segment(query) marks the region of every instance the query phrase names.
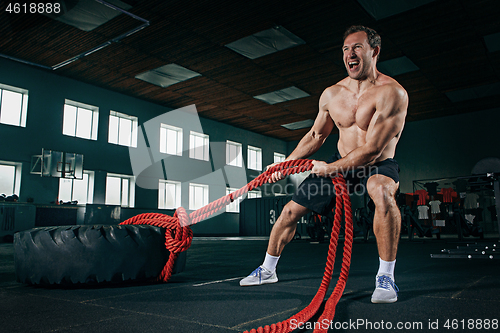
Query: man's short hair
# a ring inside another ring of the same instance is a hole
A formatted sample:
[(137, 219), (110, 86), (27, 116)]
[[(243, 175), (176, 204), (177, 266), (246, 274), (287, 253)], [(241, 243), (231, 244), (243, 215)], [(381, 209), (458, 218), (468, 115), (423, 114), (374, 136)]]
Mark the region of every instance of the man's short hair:
[(345, 31), (345, 32), (343, 40), (345, 41), (346, 38), (351, 34), (358, 32), (365, 32), (367, 35), (369, 45), (373, 48), (377, 46), (381, 47), (381, 38), (379, 34), (374, 30), (370, 28), (360, 25), (354, 25), (350, 27)]

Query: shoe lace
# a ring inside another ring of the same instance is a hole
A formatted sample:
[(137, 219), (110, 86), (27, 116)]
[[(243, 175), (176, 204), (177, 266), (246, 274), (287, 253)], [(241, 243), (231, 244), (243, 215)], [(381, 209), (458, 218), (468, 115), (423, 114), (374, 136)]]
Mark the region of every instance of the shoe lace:
[(377, 277), (377, 288), (382, 288), (389, 291), (391, 286), (396, 292), (396, 293), (400, 291), (399, 290), (396, 284), (393, 282), (391, 278), (385, 275), (382, 275)]
[(261, 283), (262, 278), (262, 274), (263, 268), (259, 266), (259, 267), (254, 270), (251, 275), (255, 275), (254, 276), (259, 278), (259, 283)]

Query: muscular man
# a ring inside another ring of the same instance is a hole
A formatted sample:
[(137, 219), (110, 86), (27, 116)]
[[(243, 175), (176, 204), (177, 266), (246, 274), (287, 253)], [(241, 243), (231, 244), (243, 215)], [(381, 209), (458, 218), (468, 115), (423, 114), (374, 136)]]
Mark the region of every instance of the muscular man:
[[(393, 79), (379, 72), (376, 67), (381, 45), (380, 36), (372, 29), (361, 26), (352, 26), (344, 33), (343, 60), (349, 77), (326, 89), (320, 97), (318, 115), (311, 129), (302, 139), (287, 160), (307, 158), (318, 150), (336, 125), (339, 131), (338, 152), (331, 157), (328, 162), (314, 161), (310, 176), (300, 185), (292, 199), (285, 207), (272, 229), (264, 263), (240, 282), (241, 286), (257, 285), (277, 282), (276, 268), (278, 260), (286, 244), (290, 242), (294, 236), (298, 219), (310, 212), (324, 214), (333, 208), (335, 203), (335, 195), (330, 178), (338, 174), (346, 175), (346, 180), (351, 190), (354, 185), (360, 185), (365, 188), (376, 207), (373, 224), (374, 233), (376, 237), (379, 256), (379, 270), (376, 276), (376, 287), (371, 299), (372, 303), (391, 303), (397, 301), (397, 287), (394, 282), (394, 270), (401, 223), (400, 213), (395, 200), (395, 195), (399, 185), (399, 168), (397, 162), (393, 159), (396, 147), (404, 126), (408, 103), (408, 97), (405, 89)], [(271, 178), (275, 181), (284, 178), (280, 173), (274, 173)]]

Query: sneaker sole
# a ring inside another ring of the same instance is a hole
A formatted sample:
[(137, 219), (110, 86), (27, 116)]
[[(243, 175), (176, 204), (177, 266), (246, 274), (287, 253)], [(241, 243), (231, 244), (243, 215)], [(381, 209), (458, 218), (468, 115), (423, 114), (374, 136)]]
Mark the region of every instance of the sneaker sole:
[(255, 286), (265, 284), (269, 284), (278, 282), (278, 281), (277, 277), (276, 279), (273, 279), (261, 281), (261, 283), (241, 283), (240, 281), (240, 286)]
[(388, 299), (371, 299), (371, 302), (375, 304), (382, 304), (393, 303), (397, 301), (397, 296), (396, 298)]

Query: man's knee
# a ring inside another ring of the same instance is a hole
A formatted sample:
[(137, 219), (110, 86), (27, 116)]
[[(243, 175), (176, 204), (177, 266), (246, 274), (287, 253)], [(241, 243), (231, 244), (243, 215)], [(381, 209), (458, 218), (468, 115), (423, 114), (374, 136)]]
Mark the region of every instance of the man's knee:
[(286, 220), (295, 222), (299, 220), (302, 216), (306, 215), (309, 211), (307, 208), (293, 201), (290, 201), (284, 206), (280, 216), (281, 217)]
[(376, 209), (382, 209), (383, 211), (387, 211), (393, 207), (397, 206), (395, 197), (399, 184), (395, 183), (391, 178), (381, 175), (375, 175), (370, 178), (367, 183), (367, 190), (370, 197), (373, 201), (375, 205)]

